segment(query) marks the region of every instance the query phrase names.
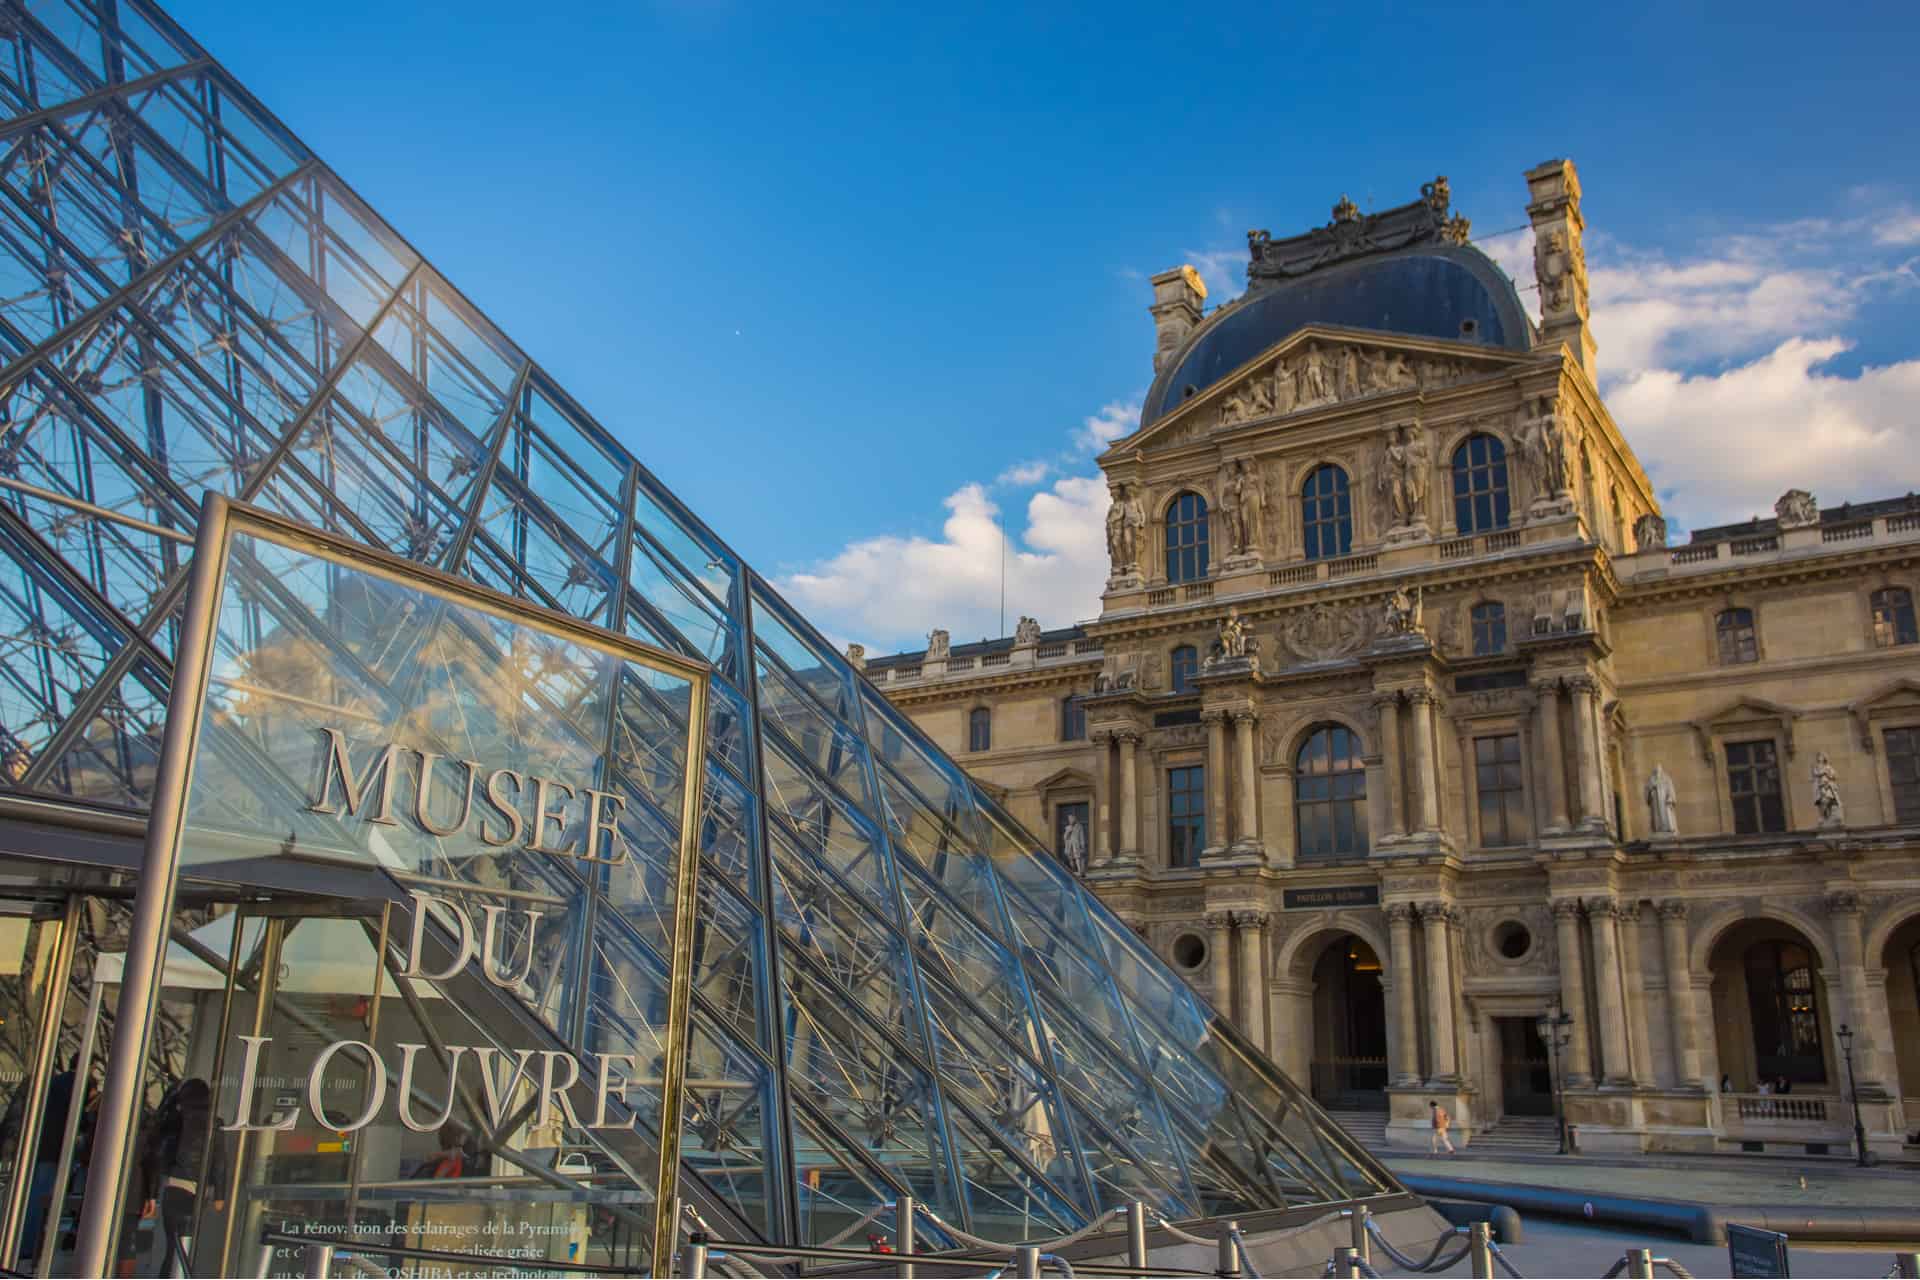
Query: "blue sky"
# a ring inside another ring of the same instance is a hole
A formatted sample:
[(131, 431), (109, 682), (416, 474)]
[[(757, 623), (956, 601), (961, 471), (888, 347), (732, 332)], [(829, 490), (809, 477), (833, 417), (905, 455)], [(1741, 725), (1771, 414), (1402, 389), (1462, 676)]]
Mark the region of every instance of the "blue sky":
[[(1219, 303), (1236, 291), (1249, 226), (1286, 234), (1324, 221), (1340, 193), (1379, 207), (1402, 202), (1440, 171), (1480, 235), (1525, 223), (1523, 169), (1557, 154), (1575, 158), (1585, 184), (1600, 361), (1607, 398), (1681, 526), (1762, 512), (1792, 482), (1835, 502), (1920, 488), (1919, 146), (1910, 93), (1920, 10), (1914, 4), (1714, 7), (1674, 4), (1554, 10), (1283, 5), (977, 8), (669, 4), (331, 3), (324, 8), (181, 0), (172, 13), (732, 543), (834, 634), (887, 650), (942, 624), (965, 640), (998, 627), (999, 538), (1009, 540), (1009, 609), (1057, 626), (1098, 612), (1100, 492), (1090, 450), (1120, 428), (1151, 378), (1147, 275), (1186, 260), (1202, 265)], [(1525, 280), (1525, 234), (1485, 242)]]

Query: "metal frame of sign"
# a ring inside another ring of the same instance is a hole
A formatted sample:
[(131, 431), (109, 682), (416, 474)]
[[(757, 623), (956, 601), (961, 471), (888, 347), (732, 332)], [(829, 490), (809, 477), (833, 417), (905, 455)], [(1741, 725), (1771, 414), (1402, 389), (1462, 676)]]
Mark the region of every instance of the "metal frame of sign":
[(650, 645), (379, 550), (210, 492), (203, 499), (154, 788), (115, 1024), (114, 1048), (107, 1064), (74, 1262), (77, 1275), (107, 1275), (118, 1238), (131, 1151), (179, 876), (180, 850), (232, 537), (239, 532), (335, 561), (689, 681), (688, 737), (676, 878), (652, 1255), (655, 1272), (664, 1272), (675, 1239), (681, 1122), (692, 986), (693, 941), (709, 666), (701, 661)]

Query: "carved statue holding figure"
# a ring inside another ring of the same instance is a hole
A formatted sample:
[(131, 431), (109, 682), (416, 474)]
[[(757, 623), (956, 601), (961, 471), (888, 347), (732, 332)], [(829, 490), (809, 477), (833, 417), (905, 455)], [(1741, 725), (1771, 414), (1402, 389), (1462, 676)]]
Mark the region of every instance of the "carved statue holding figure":
[(1396, 587), (1386, 598), (1384, 609), (1384, 632), (1389, 635), (1424, 635), (1422, 590), (1417, 586), (1410, 590), (1404, 587)]
[(927, 648), (924, 657), (924, 661), (933, 662), (946, 662), (950, 655), (950, 633), (944, 629), (935, 629), (929, 632)]
[(1811, 771), (1814, 805), (1820, 816), (1820, 828), (1836, 828), (1844, 825), (1844, 810), (1837, 784), (1837, 773), (1827, 754), (1823, 751), (1816, 754)]
[(1030, 647), (1038, 645), (1041, 637), (1041, 627), (1036, 619), (1022, 615), (1018, 620), (1014, 633), (1014, 647)]
[(1677, 818), (1677, 800), (1674, 782), (1662, 764), (1656, 762), (1646, 784), (1645, 795), (1649, 810), (1650, 831), (1658, 835), (1678, 835)]
[(1261, 549), (1264, 496), (1258, 477), (1251, 469), (1246, 459), (1242, 458), (1229, 465), (1220, 482), (1221, 507), (1230, 555), (1259, 555)]
[(1218, 655), (1224, 659), (1242, 659), (1247, 656), (1249, 629), (1238, 613), (1237, 609), (1230, 608), (1227, 616), (1221, 624), (1218, 641)]

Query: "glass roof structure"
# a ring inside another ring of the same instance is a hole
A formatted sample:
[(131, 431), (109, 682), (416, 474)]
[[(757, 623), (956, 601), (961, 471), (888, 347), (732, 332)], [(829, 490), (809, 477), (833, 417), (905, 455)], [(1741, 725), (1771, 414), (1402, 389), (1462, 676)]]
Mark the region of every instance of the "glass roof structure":
[(730, 1209), (740, 1227), (774, 1240), (818, 1242), (877, 1205), (910, 1192), (948, 1224), (1002, 1240), (1055, 1237), (1135, 1198), (1178, 1220), (1396, 1191), (1392, 1178), (1214, 1013), (624, 448), (161, 11), (141, 0), (7, 0), (0, 12), (0, 349), (0, 789), (123, 811), (145, 810), (163, 726), (194, 522), (208, 489), (710, 663), (693, 1051), (685, 1108), (683, 1185)]

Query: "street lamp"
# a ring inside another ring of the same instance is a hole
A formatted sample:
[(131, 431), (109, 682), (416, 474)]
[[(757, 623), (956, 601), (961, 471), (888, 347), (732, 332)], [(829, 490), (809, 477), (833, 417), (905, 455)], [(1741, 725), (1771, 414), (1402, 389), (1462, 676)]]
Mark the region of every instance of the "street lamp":
[(1563, 1010), (1555, 1016), (1550, 1013), (1541, 1013), (1536, 1020), (1536, 1031), (1549, 1047), (1552, 1055), (1551, 1082), (1558, 1139), (1558, 1154), (1568, 1154), (1568, 1132), (1564, 1110), (1560, 1056), (1561, 1052), (1570, 1042), (1574, 1018)]
[(1837, 1033), (1842, 1047), (1846, 1065), (1853, 1116), (1853, 1123), (1858, 1165), (1865, 1168), (1870, 1164), (1864, 1127), (1861, 1115), (1853, 1062), (1852, 1046), (1855, 1033), (1848, 1025), (1843, 1023)]

